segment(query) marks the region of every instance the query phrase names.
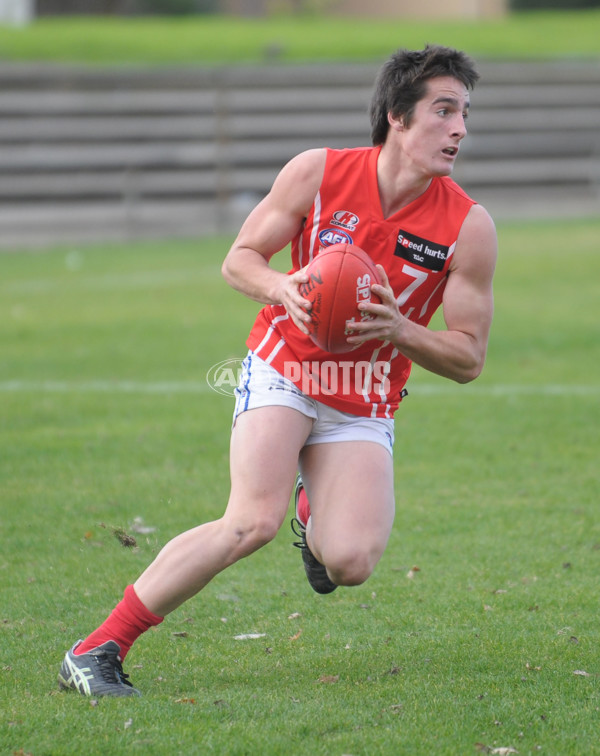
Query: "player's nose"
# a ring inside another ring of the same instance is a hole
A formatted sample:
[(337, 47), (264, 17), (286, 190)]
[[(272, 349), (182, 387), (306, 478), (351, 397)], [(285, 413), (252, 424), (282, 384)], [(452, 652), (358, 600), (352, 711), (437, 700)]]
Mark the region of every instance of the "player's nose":
[(452, 136), (458, 139), (462, 139), (466, 136), (467, 132), (466, 122), (464, 117), (462, 114), (458, 114), (454, 120), (453, 118), (452, 129)]

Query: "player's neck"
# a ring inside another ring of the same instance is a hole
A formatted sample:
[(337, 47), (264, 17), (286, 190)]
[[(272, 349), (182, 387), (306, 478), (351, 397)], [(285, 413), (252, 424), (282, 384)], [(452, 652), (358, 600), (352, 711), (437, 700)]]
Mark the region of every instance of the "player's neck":
[(396, 213), (422, 195), (428, 188), (431, 183), (432, 177), (410, 168), (394, 150), (387, 148), (384, 144), (379, 156), (377, 166), (377, 179), (381, 206), (384, 217), (389, 217)]

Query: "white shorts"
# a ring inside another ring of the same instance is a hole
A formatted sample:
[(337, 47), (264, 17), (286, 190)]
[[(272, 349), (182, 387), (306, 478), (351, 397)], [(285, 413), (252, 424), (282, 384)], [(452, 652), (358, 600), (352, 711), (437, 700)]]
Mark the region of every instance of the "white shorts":
[(394, 440), (394, 420), (386, 418), (369, 418), (339, 411), (305, 395), (297, 386), (253, 353), (249, 352), (242, 364), (242, 371), (238, 385), (235, 391), (235, 405), (233, 415), (233, 424), (239, 415), (245, 411), (266, 406), (283, 406), (295, 409), (313, 420), (312, 430), (307, 440), (306, 445), (344, 441), (372, 441), (385, 447), (392, 455)]

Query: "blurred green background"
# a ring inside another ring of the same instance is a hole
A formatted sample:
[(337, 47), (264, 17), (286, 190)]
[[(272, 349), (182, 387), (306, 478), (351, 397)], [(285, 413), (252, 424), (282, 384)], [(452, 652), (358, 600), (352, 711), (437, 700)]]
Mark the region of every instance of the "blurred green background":
[(132, 0), (127, 14), (119, 14), (119, 3), (102, 0), (60, 3), (61, 13), (44, 13), (44, 7), (50, 7), (51, 0), (40, 0), (30, 23), (0, 24), (0, 61), (50, 61), (98, 64), (208, 64), (355, 60), (380, 60), (399, 47), (421, 47), (429, 41), (464, 48), (476, 57), (530, 59), (599, 57), (600, 53), (600, 3), (596, 0), (544, 0), (513, 0), (510, 7), (502, 0), (504, 11), (491, 14), (458, 12), (433, 18), (365, 13), (361, 15), (334, 12), (336, 6), (330, 2), (282, 2), (271, 10), (261, 2), (240, 2), (239, 12), (217, 13), (217, 0)]

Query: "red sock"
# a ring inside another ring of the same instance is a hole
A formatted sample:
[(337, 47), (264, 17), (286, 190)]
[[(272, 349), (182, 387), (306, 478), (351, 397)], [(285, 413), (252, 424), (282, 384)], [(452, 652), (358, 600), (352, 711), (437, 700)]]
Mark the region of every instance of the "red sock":
[(123, 600), (119, 602), (108, 618), (77, 647), (73, 653), (77, 655), (88, 652), (109, 640), (115, 641), (120, 647), (120, 657), (123, 661), (130, 648), (138, 637), (151, 627), (160, 624), (164, 619), (149, 611), (140, 600), (135, 592), (133, 584), (125, 588)]
[(301, 522), (305, 528), (311, 515), (309, 502), (304, 488), (302, 488), (299, 493), (297, 505), (297, 519)]

